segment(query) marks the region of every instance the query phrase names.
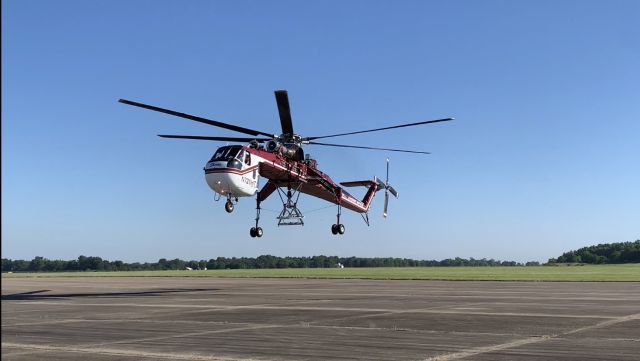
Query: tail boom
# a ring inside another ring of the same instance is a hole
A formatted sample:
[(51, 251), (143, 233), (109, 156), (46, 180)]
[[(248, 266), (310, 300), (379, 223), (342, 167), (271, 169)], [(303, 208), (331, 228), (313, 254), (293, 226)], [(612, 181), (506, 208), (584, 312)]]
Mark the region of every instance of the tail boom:
[(369, 180), (345, 182), (339, 183), (344, 187), (352, 187), (363, 186), (368, 188), (368, 189), (362, 200), (358, 200), (343, 188), (340, 188), (339, 198), (341, 201), (341, 206), (345, 208), (349, 209), (358, 213), (366, 213), (369, 209), (376, 192), (381, 189), (379, 186), (377, 178), (372, 179), (374, 180)]

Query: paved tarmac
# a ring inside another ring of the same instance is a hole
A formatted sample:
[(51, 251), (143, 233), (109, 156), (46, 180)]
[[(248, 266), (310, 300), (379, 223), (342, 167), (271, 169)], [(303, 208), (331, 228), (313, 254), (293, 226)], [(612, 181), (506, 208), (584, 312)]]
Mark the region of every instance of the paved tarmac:
[(275, 279), (161, 278), (115, 278), (96, 278), (2, 279), (2, 360), (232, 360), (499, 360), (640, 360), (640, 283), (574, 283), (402, 281)]

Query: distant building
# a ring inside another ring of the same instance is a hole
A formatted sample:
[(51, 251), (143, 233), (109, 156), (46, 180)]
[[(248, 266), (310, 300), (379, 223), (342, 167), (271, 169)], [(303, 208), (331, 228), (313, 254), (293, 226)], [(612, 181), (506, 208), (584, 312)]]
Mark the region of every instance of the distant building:
[(337, 263), (336, 267), (339, 268), (344, 268), (344, 265), (340, 263)]

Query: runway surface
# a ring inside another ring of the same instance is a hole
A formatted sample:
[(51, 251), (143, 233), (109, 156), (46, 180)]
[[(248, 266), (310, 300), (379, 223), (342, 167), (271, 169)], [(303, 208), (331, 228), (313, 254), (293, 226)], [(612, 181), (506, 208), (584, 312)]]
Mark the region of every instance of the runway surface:
[(573, 283), (401, 281), (272, 279), (165, 278), (114, 278), (94, 278), (2, 279), (2, 360), (153, 360), (164, 359), (187, 360), (301, 360), (331, 359), (392, 360), (640, 360), (640, 283)]

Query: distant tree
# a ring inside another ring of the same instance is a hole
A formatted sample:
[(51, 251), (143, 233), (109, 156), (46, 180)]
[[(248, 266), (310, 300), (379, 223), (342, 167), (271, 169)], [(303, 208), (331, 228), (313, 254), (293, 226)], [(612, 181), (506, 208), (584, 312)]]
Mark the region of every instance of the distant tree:
[(583, 252), (581, 252), (580, 256), (579, 256), (582, 262), (587, 263), (597, 263), (597, 256), (589, 251), (590, 250), (586, 250)]
[(174, 270), (181, 270), (185, 268), (186, 262), (177, 258), (170, 261), (168, 261), (169, 267), (169, 269)]
[(44, 269), (46, 261), (43, 257), (37, 256), (30, 263), (28, 269), (31, 272), (40, 272)]
[(13, 270), (15, 271), (24, 272), (29, 270), (29, 268), (30, 262), (25, 260), (14, 260), (13, 263)]
[(199, 262), (194, 260), (187, 261), (185, 267), (188, 267), (194, 270), (195, 270), (199, 269)]
[(550, 259), (548, 263), (581, 263), (600, 264), (623, 263), (640, 263), (640, 239), (633, 242), (626, 242), (601, 244), (585, 247), (576, 250), (569, 251), (554, 259)]
[(43, 268), (42, 271), (49, 272), (51, 272), (64, 271), (66, 267), (66, 261), (60, 260), (45, 260), (45, 263)]
[(82, 256), (82, 255), (78, 257), (78, 266), (79, 270), (87, 271), (88, 270), (102, 270), (104, 269), (104, 265), (103, 260), (99, 257), (93, 257), (95, 256), (90, 257)]
[(13, 268), (13, 263), (11, 259), (7, 259), (3, 258), (1, 260), (2, 268), (2, 272), (6, 272), (13, 271), (12, 266)]
[(123, 270), (124, 262), (120, 260), (117, 260), (113, 262), (113, 269), (114, 271), (118, 271)]

